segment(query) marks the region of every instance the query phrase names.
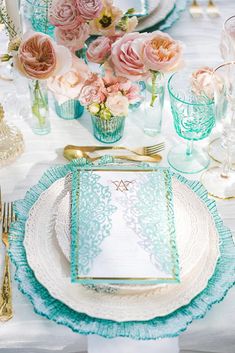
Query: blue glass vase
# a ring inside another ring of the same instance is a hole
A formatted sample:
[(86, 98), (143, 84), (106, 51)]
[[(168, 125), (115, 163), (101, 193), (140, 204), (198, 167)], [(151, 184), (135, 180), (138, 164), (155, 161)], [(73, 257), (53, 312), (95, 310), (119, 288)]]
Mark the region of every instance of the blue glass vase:
[(124, 128), (125, 124), (125, 117), (112, 117), (109, 119), (102, 119), (98, 117), (94, 116), (91, 116), (93, 131), (95, 138), (100, 141), (106, 143), (113, 143), (119, 140), (123, 137)]
[(84, 107), (82, 106), (81, 105), (79, 101), (77, 100), (72, 99), (65, 102), (61, 104), (60, 105), (56, 99), (54, 99), (55, 109), (56, 112), (59, 117), (63, 119), (68, 120), (77, 119), (81, 117), (84, 111)]
[(52, 38), (54, 34), (54, 25), (50, 24), (48, 16), (49, 14), (49, 9), (51, 2), (51, 0), (26, 0), (25, 3), (25, 12), (26, 16), (30, 21), (34, 30), (38, 32), (41, 32), (50, 35)]

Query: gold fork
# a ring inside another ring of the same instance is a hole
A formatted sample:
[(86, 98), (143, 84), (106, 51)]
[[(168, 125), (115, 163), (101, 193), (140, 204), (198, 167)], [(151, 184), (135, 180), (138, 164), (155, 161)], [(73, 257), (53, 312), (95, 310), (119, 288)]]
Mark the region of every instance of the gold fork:
[(5, 257), (4, 268), (3, 279), (0, 298), (0, 321), (6, 321), (10, 320), (13, 316), (12, 295), (12, 290), (10, 270), (10, 261), (8, 253), (9, 243), (8, 238), (10, 226), (11, 222), (15, 221), (15, 216), (13, 210), (13, 203), (4, 203), (3, 209), (2, 232), (2, 240), (5, 246)]
[(189, 8), (189, 11), (192, 17), (201, 17), (203, 14), (202, 7), (198, 4), (197, 0), (193, 0)]
[(149, 156), (155, 155), (165, 149), (165, 143), (163, 142), (158, 144), (136, 148), (131, 148), (119, 146), (79, 146), (69, 145), (65, 146), (64, 151), (69, 150), (79, 150), (83, 152), (92, 152), (106, 150), (125, 150), (129, 151), (138, 155), (142, 155)]
[(208, 0), (207, 11), (207, 15), (210, 17), (216, 17), (220, 16), (220, 13), (218, 8), (212, 0)]

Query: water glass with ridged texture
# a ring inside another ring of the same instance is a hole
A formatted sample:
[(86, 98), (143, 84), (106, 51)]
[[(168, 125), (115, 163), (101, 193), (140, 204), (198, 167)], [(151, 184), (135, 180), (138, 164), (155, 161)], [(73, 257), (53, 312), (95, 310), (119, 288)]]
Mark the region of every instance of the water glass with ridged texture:
[(168, 161), (171, 166), (179, 172), (188, 173), (196, 173), (205, 169), (209, 164), (209, 156), (199, 148), (194, 146), (193, 142), (201, 140), (207, 137), (210, 133), (215, 124), (214, 109), (214, 101), (208, 98), (208, 97), (195, 94), (192, 90), (191, 71), (185, 70), (183, 71), (172, 75), (168, 82), (168, 89), (170, 97), (171, 107), (174, 123), (175, 130), (179, 136), (187, 140), (187, 146), (186, 146), (180, 142), (170, 150), (168, 157)]
[(31, 22), (32, 26), (35, 31), (44, 33), (49, 35), (53, 37), (54, 31), (54, 27), (49, 21), (49, 9), (51, 5), (52, 0), (26, 0), (25, 3), (25, 12), (26, 16), (29, 20)]

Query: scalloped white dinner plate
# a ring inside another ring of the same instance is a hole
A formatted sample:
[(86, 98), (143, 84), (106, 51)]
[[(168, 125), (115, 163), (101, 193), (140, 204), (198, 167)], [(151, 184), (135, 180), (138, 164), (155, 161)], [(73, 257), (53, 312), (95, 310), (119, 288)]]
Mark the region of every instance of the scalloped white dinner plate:
[[(141, 291), (136, 287), (136, 290), (125, 288), (113, 289), (109, 291), (97, 291), (78, 284), (72, 284), (70, 278), (70, 265), (59, 247), (55, 232), (56, 211), (58, 204), (68, 192), (70, 185), (70, 174), (66, 177), (58, 180), (42, 193), (31, 209), (26, 225), (24, 244), (28, 262), (39, 282), (46, 288), (52, 296), (76, 311), (85, 313), (94, 317), (119, 321), (148, 320), (158, 316), (165, 316), (180, 307), (187, 304), (199, 293), (205, 288), (214, 271), (219, 254), (219, 241), (214, 222), (207, 208), (192, 190), (173, 177), (173, 187), (176, 223), (176, 230), (186, 227), (189, 237), (194, 231), (204, 235), (204, 241), (200, 240), (201, 247), (197, 245), (197, 254), (193, 247), (188, 249), (192, 262), (197, 256), (201, 260), (196, 262), (196, 266), (187, 274), (183, 277), (181, 283), (152, 288), (144, 286)], [(192, 224), (192, 230), (188, 229), (188, 223)], [(179, 264), (184, 267), (183, 263)]]

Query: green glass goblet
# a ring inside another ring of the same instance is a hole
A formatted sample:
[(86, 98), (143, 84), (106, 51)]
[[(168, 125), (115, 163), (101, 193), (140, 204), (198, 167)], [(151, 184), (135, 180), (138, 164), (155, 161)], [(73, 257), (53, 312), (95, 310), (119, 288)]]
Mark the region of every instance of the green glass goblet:
[(178, 144), (172, 148), (168, 154), (168, 161), (171, 167), (182, 173), (197, 173), (208, 167), (209, 163), (209, 156), (199, 148), (194, 146), (193, 142), (201, 140), (207, 137), (210, 133), (215, 124), (214, 109), (214, 101), (203, 94), (193, 92), (192, 88), (191, 71), (185, 70), (181, 72), (173, 74), (168, 81), (168, 89), (170, 97), (171, 108), (174, 121), (174, 126), (176, 131), (179, 136), (187, 140), (187, 146), (181, 143)]

